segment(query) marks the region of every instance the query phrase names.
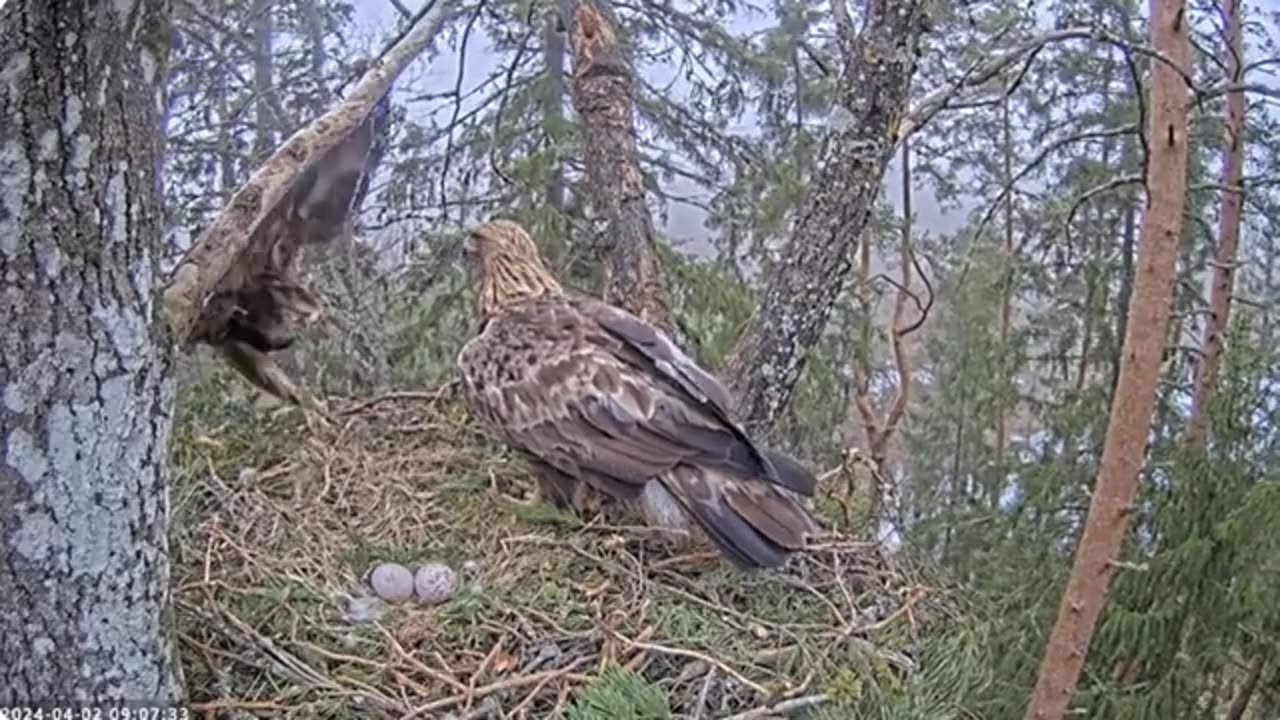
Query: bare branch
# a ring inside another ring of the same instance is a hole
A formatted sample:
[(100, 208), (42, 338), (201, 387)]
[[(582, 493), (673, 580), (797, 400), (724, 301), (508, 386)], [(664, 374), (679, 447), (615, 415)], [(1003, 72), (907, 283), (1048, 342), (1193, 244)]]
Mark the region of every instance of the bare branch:
[[(448, 208), (448, 187), (447, 180), (453, 154), (453, 133), (462, 110), (462, 86), (464, 77), (468, 44), (471, 33), (485, 5), (486, 0), (479, 0), (470, 17), (465, 27), (461, 38), (458, 56), (458, 67), (453, 91), (454, 103), (453, 115), (447, 127), (446, 148), (443, 157), (440, 185), (440, 198), (443, 206)], [(447, 210), (444, 215), (447, 219)]]
[(536, 3), (529, 3), (525, 21), (527, 29), (522, 38), (513, 59), (508, 65), (505, 74), (503, 88), (500, 95), (499, 104), (494, 117), (494, 124), (489, 151), (489, 160), (490, 166), (495, 175), (507, 185), (512, 185), (513, 181), (509, 178), (501, 168), (497, 158), (497, 151), (499, 132), (510, 91), (514, 84), (514, 76), (517, 69), (520, 65), (535, 30), (532, 20)]
[(1077, 197), (1070, 208), (1064, 224), (1064, 241), (1067, 246), (1071, 246), (1071, 225), (1077, 212), (1087, 203), (1097, 196), (1123, 186), (1144, 183), (1144, 177), (1139, 174), (1132, 174), (1118, 177), (1088, 190)]
[(988, 207), (973, 233), (973, 237), (980, 236), (994, 216), (997, 209), (1001, 207), (1019, 183), (1035, 170), (1054, 152), (1076, 142), (1103, 139), (1137, 133), (1139, 127), (1131, 124), (1113, 128), (1076, 133), (1059, 139), (1047, 145), (1013, 177), (1011, 182), (1003, 187), (1001, 191)]
[(1113, 33), (1102, 29), (1088, 26), (1078, 26), (1045, 33), (1019, 44), (1006, 52), (975, 63), (953, 83), (928, 95), (917, 103), (906, 115), (900, 127), (899, 138), (904, 137), (919, 130), (941, 111), (950, 107), (949, 103), (963, 91), (986, 83), (1016, 63), (1026, 55), (1037, 53), (1048, 44), (1079, 39), (1088, 39), (1112, 45), (1134, 53), (1148, 56), (1165, 64), (1177, 71), (1188, 87), (1195, 88), (1195, 83), (1192, 77), (1164, 54), (1149, 46), (1132, 43)]

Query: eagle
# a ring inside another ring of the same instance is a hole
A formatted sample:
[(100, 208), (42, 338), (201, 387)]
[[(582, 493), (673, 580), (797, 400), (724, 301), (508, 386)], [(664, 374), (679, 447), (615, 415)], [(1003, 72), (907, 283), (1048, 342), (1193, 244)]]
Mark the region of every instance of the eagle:
[(310, 325), (322, 315), (322, 304), (298, 278), (298, 257), (304, 246), (324, 245), (352, 231), (352, 219), (368, 191), (370, 178), (384, 151), (390, 122), (390, 97), (388, 92), (379, 99), (364, 122), (305, 171), (257, 226), (247, 245), (201, 307), (189, 340), (217, 348), (233, 367), (255, 385), (280, 399), (300, 405), (306, 404), (298, 389), (268, 356), (293, 346), (296, 338), (295, 323)]
[(813, 496), (817, 478), (791, 456), (760, 446), (732, 416), (730, 395), (722, 384), (683, 352), (665, 333), (633, 314), (596, 298), (565, 290), (552, 275), (535, 243), (519, 224), (498, 219), (471, 229), (463, 251), (477, 272), (481, 328), (461, 349), (456, 360), (462, 395), (472, 415), (487, 432), (522, 454), (535, 468), (541, 495), (560, 507), (580, 506), (586, 497), (604, 497), (635, 504), (651, 483), (658, 483), (726, 558), (742, 570), (779, 567), (818, 529), (815, 521), (795, 496)]

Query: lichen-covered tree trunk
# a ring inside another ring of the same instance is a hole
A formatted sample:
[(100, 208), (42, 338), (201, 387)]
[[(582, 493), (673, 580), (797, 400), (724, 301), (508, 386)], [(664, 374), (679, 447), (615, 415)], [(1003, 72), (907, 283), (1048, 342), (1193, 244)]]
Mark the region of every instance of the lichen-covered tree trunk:
[(181, 691), (169, 620), (167, 454), (173, 408), (172, 345), (155, 303), (163, 225), (158, 174), (163, 77), (170, 37), (168, 0), (116, 0), (110, 3), (61, 0), (9, 0), (0, 11), (0, 216), (0, 380), (3, 384), (0, 423), (5, 452), (0, 462), (0, 706), (36, 702), (174, 701)]
[(1188, 90), (1182, 78), (1191, 66), (1185, 0), (1150, 0), (1152, 45), (1170, 61), (1153, 63), (1146, 134), (1149, 157), (1147, 177), (1148, 205), (1143, 221), (1126, 334), (1099, 471), (1075, 561), (1039, 671), (1037, 683), (1025, 715), (1027, 720), (1060, 720), (1070, 705), (1127, 531), (1149, 433), (1170, 310), (1187, 187), (1188, 144)]
[(869, 3), (864, 28), (845, 42), (837, 112), (821, 153), (822, 165), (812, 174), (811, 190), (779, 259), (770, 269), (760, 304), (727, 362), (725, 374), (738, 401), (738, 415), (751, 426), (769, 430), (788, 405), (807, 354), (820, 337), (852, 266), (853, 253), (870, 217), (888, 163), (899, 140), (898, 130), (905, 113), (925, 22), (924, 3), (919, 0), (880, 0)]
[(624, 307), (674, 335), (666, 286), (656, 254), (654, 226), (646, 202), (645, 182), (640, 168), (634, 121), (632, 70), (621, 48), (611, 22), (592, 0), (582, 0), (574, 14), (572, 100), (581, 121), (585, 169), (595, 210), (605, 221), (600, 248), (605, 278), (603, 298)]

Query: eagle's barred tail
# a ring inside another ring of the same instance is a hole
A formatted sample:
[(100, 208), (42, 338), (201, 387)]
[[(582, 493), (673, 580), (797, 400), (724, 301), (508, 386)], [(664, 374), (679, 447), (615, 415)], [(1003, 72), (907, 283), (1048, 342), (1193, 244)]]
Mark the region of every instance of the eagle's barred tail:
[(682, 465), (661, 476), (661, 480), (675, 498), (684, 506), (723, 555), (743, 570), (779, 567), (785, 563), (789, 554), (805, 547), (807, 536), (815, 531), (816, 525), (806, 510), (793, 498), (777, 486), (757, 479), (747, 481), (713, 470)]

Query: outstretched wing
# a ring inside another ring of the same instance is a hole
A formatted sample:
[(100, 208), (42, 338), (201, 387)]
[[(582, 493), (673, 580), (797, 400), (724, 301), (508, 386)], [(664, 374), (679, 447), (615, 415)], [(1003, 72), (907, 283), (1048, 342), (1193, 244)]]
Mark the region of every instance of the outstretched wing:
[(385, 95), (366, 119), (347, 137), (329, 150), (302, 174), (256, 227), (247, 246), (219, 286), (220, 290), (233, 289), (250, 281), (258, 273), (289, 274), (295, 269), (297, 255), (303, 244), (321, 244), (330, 242), (346, 231), (363, 195), (364, 179), (374, 171), (371, 153), (379, 139), (379, 132), (386, 132), (389, 95)]
[(300, 393), (266, 354), (288, 347), (293, 341), (295, 321), (313, 319), (321, 313), (318, 301), (295, 279), (297, 255), (303, 245), (327, 243), (350, 230), (352, 218), (367, 188), (367, 178), (375, 170), (375, 150), (386, 131), (390, 96), (385, 94), (362, 123), (309, 167), (258, 223), (245, 246), (200, 309), (190, 339), (219, 347), (235, 369), (257, 386), (287, 401), (296, 402)]

